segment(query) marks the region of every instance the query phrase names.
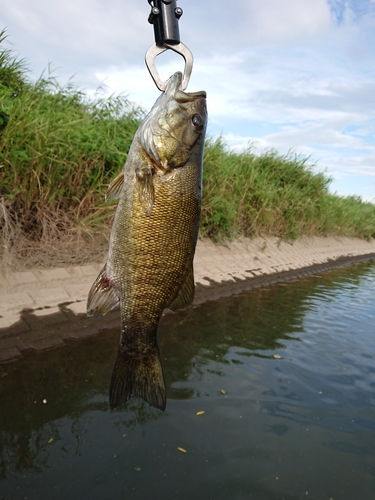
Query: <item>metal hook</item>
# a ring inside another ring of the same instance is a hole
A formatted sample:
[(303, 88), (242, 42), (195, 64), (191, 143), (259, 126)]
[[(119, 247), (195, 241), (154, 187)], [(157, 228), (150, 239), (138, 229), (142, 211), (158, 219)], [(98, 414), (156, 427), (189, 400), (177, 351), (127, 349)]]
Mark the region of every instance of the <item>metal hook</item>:
[(166, 81), (161, 80), (155, 65), (155, 58), (160, 54), (169, 49), (170, 49), (182, 56), (185, 61), (185, 66), (181, 86), (181, 90), (185, 90), (187, 88), (191, 75), (193, 64), (193, 56), (190, 50), (181, 42), (175, 45), (172, 45), (164, 43), (163, 46), (158, 46), (155, 42), (148, 50), (145, 57), (146, 65), (151, 76), (159, 90), (164, 92), (166, 88), (168, 80)]

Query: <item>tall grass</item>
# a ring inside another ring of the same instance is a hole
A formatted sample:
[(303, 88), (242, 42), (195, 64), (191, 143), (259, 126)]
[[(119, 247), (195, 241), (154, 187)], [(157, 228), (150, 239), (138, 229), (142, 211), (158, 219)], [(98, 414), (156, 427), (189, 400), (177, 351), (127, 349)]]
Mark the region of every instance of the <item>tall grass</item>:
[[(30, 82), (24, 61), (14, 58), (11, 51), (4, 46), (6, 35), (2, 32), (0, 38), (0, 228), (3, 256), (14, 255), (30, 264), (45, 263), (63, 264), (67, 261), (75, 262), (89, 259), (97, 246), (99, 234), (108, 234), (114, 206), (103, 202), (105, 187), (123, 166), (134, 134), (144, 114), (140, 108), (133, 107), (125, 96), (99, 97), (90, 98), (73, 85), (61, 86), (52, 75), (42, 75), (38, 81)], [(293, 240), (303, 234), (336, 234), (368, 238), (375, 237), (375, 206), (355, 197), (341, 198), (328, 193), (330, 179), (321, 173), (316, 173), (306, 159), (295, 155), (281, 156), (274, 150), (258, 156), (251, 149), (241, 154), (231, 152), (221, 140), (213, 141), (209, 139), (206, 145), (204, 163), (204, 193), (202, 211), (201, 234), (216, 239), (227, 239), (242, 235), (248, 236), (270, 234)]]
[[(95, 231), (114, 208), (103, 203), (103, 190), (124, 163), (134, 134), (143, 115), (143, 111), (131, 105), (125, 96), (99, 97), (91, 99), (72, 85), (62, 87), (52, 75), (42, 76), (35, 84), (29, 81), (24, 63), (13, 58), (10, 49), (0, 48), (0, 227), (7, 249), (21, 250), (20, 257), (33, 247), (49, 246), (54, 239), (55, 247), (63, 241), (70, 242), (79, 232), (76, 228), (87, 229), (86, 234)], [(0, 36), (0, 42), (4, 44), (5, 36), (4, 31)]]
[(369, 239), (375, 237), (375, 204), (363, 202), (359, 197), (349, 197), (345, 198), (329, 194), (328, 188), (331, 181), (325, 174), (315, 172), (314, 165), (308, 163), (308, 159), (292, 154), (283, 156), (273, 150), (257, 156), (251, 149), (239, 154), (229, 150), (220, 138), (216, 141), (208, 140), (206, 145), (204, 167), (204, 192), (201, 227), (201, 233), (215, 239), (224, 239), (233, 238), (241, 234), (245, 236), (264, 235), (270, 234), (293, 240), (302, 235), (344, 235)]
[(8, 104), (9, 121), (1, 136), (0, 148), (2, 161), (1, 188), (3, 195), (13, 201), (13, 207), (22, 217), (23, 228), (31, 235), (39, 236), (38, 222), (43, 213), (58, 209), (74, 214), (79, 220), (80, 214), (92, 211), (93, 200), (124, 162), (134, 134), (139, 124), (139, 112), (131, 110), (127, 99), (122, 96), (100, 99), (90, 100), (81, 92), (70, 86), (62, 88), (52, 77), (39, 79), (34, 85), (25, 87), (19, 95)]

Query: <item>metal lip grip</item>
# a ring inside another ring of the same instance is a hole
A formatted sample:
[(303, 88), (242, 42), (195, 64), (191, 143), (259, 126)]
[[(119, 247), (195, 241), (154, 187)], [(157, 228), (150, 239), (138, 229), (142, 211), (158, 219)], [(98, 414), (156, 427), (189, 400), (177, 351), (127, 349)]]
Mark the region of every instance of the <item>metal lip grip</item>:
[(155, 58), (166, 50), (170, 49), (182, 56), (185, 61), (185, 66), (181, 86), (181, 90), (185, 90), (189, 82), (193, 65), (193, 56), (190, 50), (180, 40), (179, 28), (178, 21), (183, 13), (182, 9), (176, 6), (176, 0), (147, 0), (151, 6), (151, 12), (148, 19), (149, 23), (154, 25), (155, 43), (148, 50), (145, 57), (146, 65), (154, 82), (159, 90), (164, 91), (167, 85), (167, 81), (162, 81), (155, 66)]

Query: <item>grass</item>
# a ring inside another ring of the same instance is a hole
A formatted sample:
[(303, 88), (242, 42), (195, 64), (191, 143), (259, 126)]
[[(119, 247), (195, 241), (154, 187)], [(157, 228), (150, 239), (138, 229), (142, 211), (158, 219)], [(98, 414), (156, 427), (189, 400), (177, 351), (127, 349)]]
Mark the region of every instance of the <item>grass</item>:
[[(113, 203), (103, 203), (105, 188), (123, 166), (134, 134), (144, 114), (142, 110), (131, 105), (124, 95), (103, 98), (99, 94), (91, 98), (71, 84), (62, 88), (52, 75), (43, 75), (37, 82), (30, 82), (24, 61), (14, 58), (11, 51), (5, 47), (6, 33), (0, 32), (0, 218), (1, 252), (4, 260), (25, 261), (30, 265), (86, 261), (93, 257), (101, 240), (108, 236), (114, 210)], [(204, 162), (204, 177), (201, 234), (217, 240), (233, 239), (237, 236), (274, 235), (286, 239), (295, 239), (302, 235), (343, 235), (369, 239), (375, 237), (375, 205), (363, 202), (359, 197), (342, 198), (328, 193), (330, 180), (325, 174), (317, 173), (307, 159), (294, 155), (282, 156), (273, 150), (257, 156), (251, 149), (241, 154), (230, 151), (221, 139), (215, 141), (207, 139)]]
[[(35, 84), (29, 81), (24, 63), (13, 58), (10, 50), (2, 48), (0, 52), (0, 143), (0, 227), (3, 239), (3, 250), (17, 252), (17, 257), (29, 259), (34, 250), (38, 249), (44, 252), (52, 245), (52, 254), (62, 244), (67, 245), (78, 237), (84, 244), (88, 242), (84, 235), (92, 235), (101, 230), (101, 225), (113, 211), (110, 205), (103, 203), (104, 185), (109, 183), (125, 161), (133, 137), (143, 115), (143, 111), (131, 105), (125, 96), (103, 98), (99, 96), (91, 99), (72, 85), (61, 87), (52, 75), (42, 76)], [(5, 33), (0, 35), (0, 43), (4, 43)]]
[(309, 164), (308, 159), (292, 154), (284, 156), (272, 150), (258, 156), (250, 149), (240, 154), (229, 150), (220, 138), (216, 141), (208, 140), (205, 151), (204, 174), (204, 193), (201, 226), (201, 233), (215, 239), (232, 239), (239, 235), (250, 237), (257, 235), (272, 235), (293, 241), (301, 235), (338, 235), (370, 239), (375, 237), (375, 204), (363, 202), (360, 197), (340, 197), (329, 193), (330, 178), (323, 173), (316, 173), (313, 164)]

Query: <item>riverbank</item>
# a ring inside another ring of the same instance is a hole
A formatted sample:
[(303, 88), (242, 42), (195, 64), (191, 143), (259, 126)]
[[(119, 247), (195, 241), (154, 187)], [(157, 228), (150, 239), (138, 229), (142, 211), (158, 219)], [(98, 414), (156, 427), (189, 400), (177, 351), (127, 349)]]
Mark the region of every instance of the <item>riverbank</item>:
[[(86, 318), (86, 301), (88, 292), (93, 282), (103, 265), (102, 262), (81, 266), (45, 269), (32, 269), (27, 271), (6, 273), (0, 276), (0, 362), (10, 361), (21, 356), (30, 349), (43, 350), (59, 346), (71, 340), (91, 336), (102, 330), (119, 327), (119, 309), (115, 310), (101, 318)], [(215, 244), (207, 238), (198, 242), (194, 266), (195, 270), (196, 291), (194, 305), (243, 291), (254, 287), (294, 278), (361, 260), (375, 257), (375, 239), (370, 242), (354, 238), (342, 237), (328, 237), (300, 238), (291, 245), (274, 237), (267, 238), (239, 239), (231, 243)]]

